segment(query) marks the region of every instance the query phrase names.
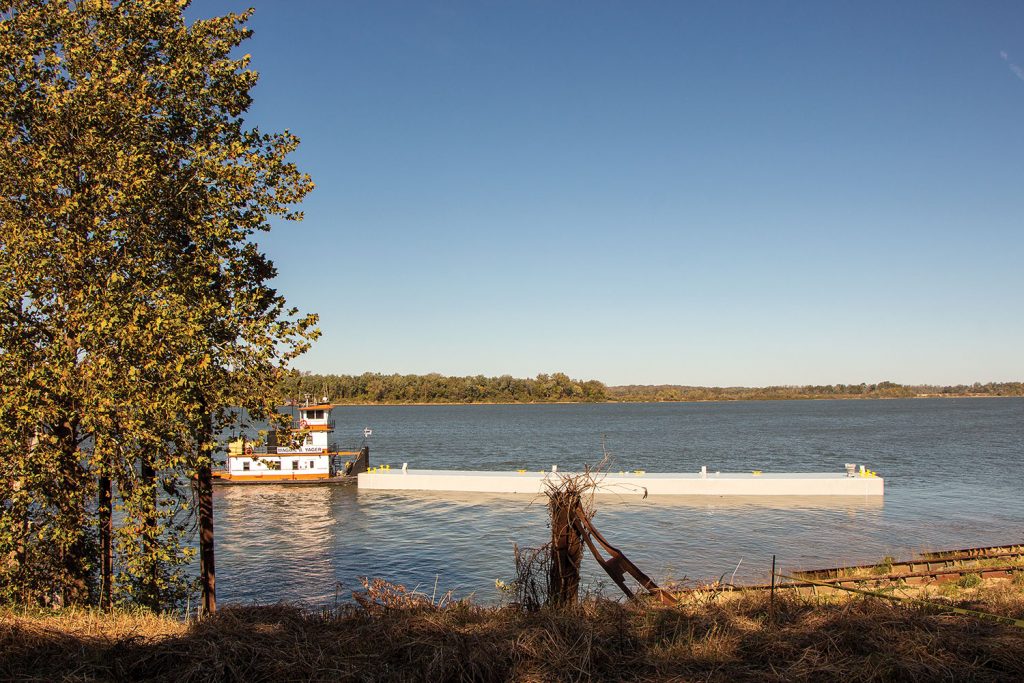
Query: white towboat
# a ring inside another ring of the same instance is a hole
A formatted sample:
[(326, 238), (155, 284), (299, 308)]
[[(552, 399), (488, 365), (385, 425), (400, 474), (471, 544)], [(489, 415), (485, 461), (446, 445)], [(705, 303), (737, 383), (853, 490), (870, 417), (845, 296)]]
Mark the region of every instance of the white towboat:
[(276, 432), (269, 432), (266, 444), (257, 444), (244, 438), (236, 439), (229, 444), (229, 450), (225, 470), (214, 473), (215, 483), (269, 483), (326, 481), (350, 477), (365, 469), (368, 458), (368, 447), (357, 451), (339, 450), (333, 439), (335, 423), (331, 418), (332, 405), (327, 403), (299, 407), (298, 433), (302, 441), (296, 444), (278, 445)]

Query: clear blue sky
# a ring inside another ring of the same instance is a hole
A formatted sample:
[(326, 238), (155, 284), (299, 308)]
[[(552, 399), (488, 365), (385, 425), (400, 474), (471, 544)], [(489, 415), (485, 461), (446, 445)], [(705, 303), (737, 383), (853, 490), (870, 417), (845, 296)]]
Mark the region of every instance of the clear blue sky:
[(304, 204), (305, 222), (280, 225), (259, 240), (280, 270), (276, 284), (293, 305), (320, 314), (323, 337), (295, 366), (315, 372), (443, 373), (528, 376), (558, 371), (611, 384), (656, 383), (747, 385), (893, 381), (939, 383), (1024, 379), (1024, 10), (1022, 2), (383, 2), (196, 0), (191, 17), (255, 6), (254, 37), (244, 45), (261, 77), (247, 122), (268, 131), (289, 128), (304, 140), (295, 160), (318, 185)]

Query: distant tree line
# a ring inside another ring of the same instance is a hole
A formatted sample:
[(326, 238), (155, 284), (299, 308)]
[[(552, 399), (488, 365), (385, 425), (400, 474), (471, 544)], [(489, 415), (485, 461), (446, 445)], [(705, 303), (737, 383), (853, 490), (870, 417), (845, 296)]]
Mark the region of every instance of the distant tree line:
[(509, 375), (494, 377), (475, 376), (451, 377), (438, 374), (412, 375), (366, 373), (359, 375), (325, 375), (302, 373), (292, 371), (278, 386), (279, 397), (283, 400), (322, 400), (325, 396), (330, 402), (355, 404), (366, 403), (524, 403), (575, 402), (603, 402), (608, 400), (605, 385), (598, 381), (573, 379), (563, 373), (541, 374), (532, 379), (515, 378)]
[(887, 381), (874, 384), (851, 384), (754, 387), (709, 387), (666, 385), (635, 385), (608, 387), (607, 392), (609, 400), (624, 402), (765, 400), (862, 398), (867, 399), (894, 398), (969, 396), (1024, 396), (1024, 382), (1010, 382), (947, 386), (925, 385), (903, 385)]
[(540, 374), (536, 378), (492, 377), (478, 376), (452, 377), (439, 374), (413, 375), (366, 373), (359, 375), (312, 374), (293, 370), (278, 384), (278, 398), (282, 401), (326, 400), (341, 404), (490, 403), (609, 402), (729, 401), (742, 400), (777, 400), (857, 398), (861, 399), (969, 396), (1024, 396), (1024, 382), (976, 383), (969, 385), (903, 385), (887, 381), (877, 383), (752, 387), (708, 387), (677, 385), (634, 385), (609, 387), (600, 381), (572, 379), (564, 373)]

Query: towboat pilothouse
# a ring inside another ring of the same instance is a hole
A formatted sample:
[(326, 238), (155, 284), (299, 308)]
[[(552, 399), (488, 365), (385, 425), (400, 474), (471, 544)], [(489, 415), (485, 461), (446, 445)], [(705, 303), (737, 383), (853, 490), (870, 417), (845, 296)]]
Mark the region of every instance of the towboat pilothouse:
[(330, 481), (344, 480), (366, 470), (369, 450), (365, 445), (359, 450), (339, 450), (333, 439), (335, 422), (331, 419), (332, 404), (326, 403), (299, 407), (298, 435), (301, 441), (279, 446), (276, 432), (269, 432), (265, 445), (258, 445), (244, 437), (230, 441), (225, 469), (214, 474), (216, 483), (274, 483)]

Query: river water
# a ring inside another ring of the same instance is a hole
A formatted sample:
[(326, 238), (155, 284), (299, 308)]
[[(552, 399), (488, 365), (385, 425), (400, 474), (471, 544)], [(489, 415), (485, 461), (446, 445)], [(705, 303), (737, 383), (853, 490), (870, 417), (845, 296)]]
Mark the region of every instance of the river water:
[[(598, 497), (595, 526), (653, 579), (692, 581), (724, 578), (747, 582), (767, 580), (773, 553), (784, 570), (872, 562), (889, 555), (901, 558), (925, 550), (1024, 542), (1024, 398), (567, 405), (340, 407), (333, 412), (341, 445), (359, 446), (364, 427), (371, 427), (371, 463), (418, 469), (539, 470), (558, 464), (560, 471), (599, 463), (605, 450), (612, 455), (614, 470), (644, 469), (650, 472), (743, 471), (758, 469), (768, 472), (841, 471), (845, 462), (864, 464), (885, 478), (885, 499), (804, 498)], [(216, 488), (218, 598), (228, 602), (300, 601), (315, 605), (347, 599), (360, 576), (381, 577), (431, 595), (448, 591), (489, 603), (500, 598), (494, 580), (514, 577), (513, 545), (537, 546), (549, 535), (544, 501), (529, 496), (362, 491), (350, 486), (267, 486)], [(593, 558), (584, 556), (584, 579), (594, 590), (609, 589)]]

